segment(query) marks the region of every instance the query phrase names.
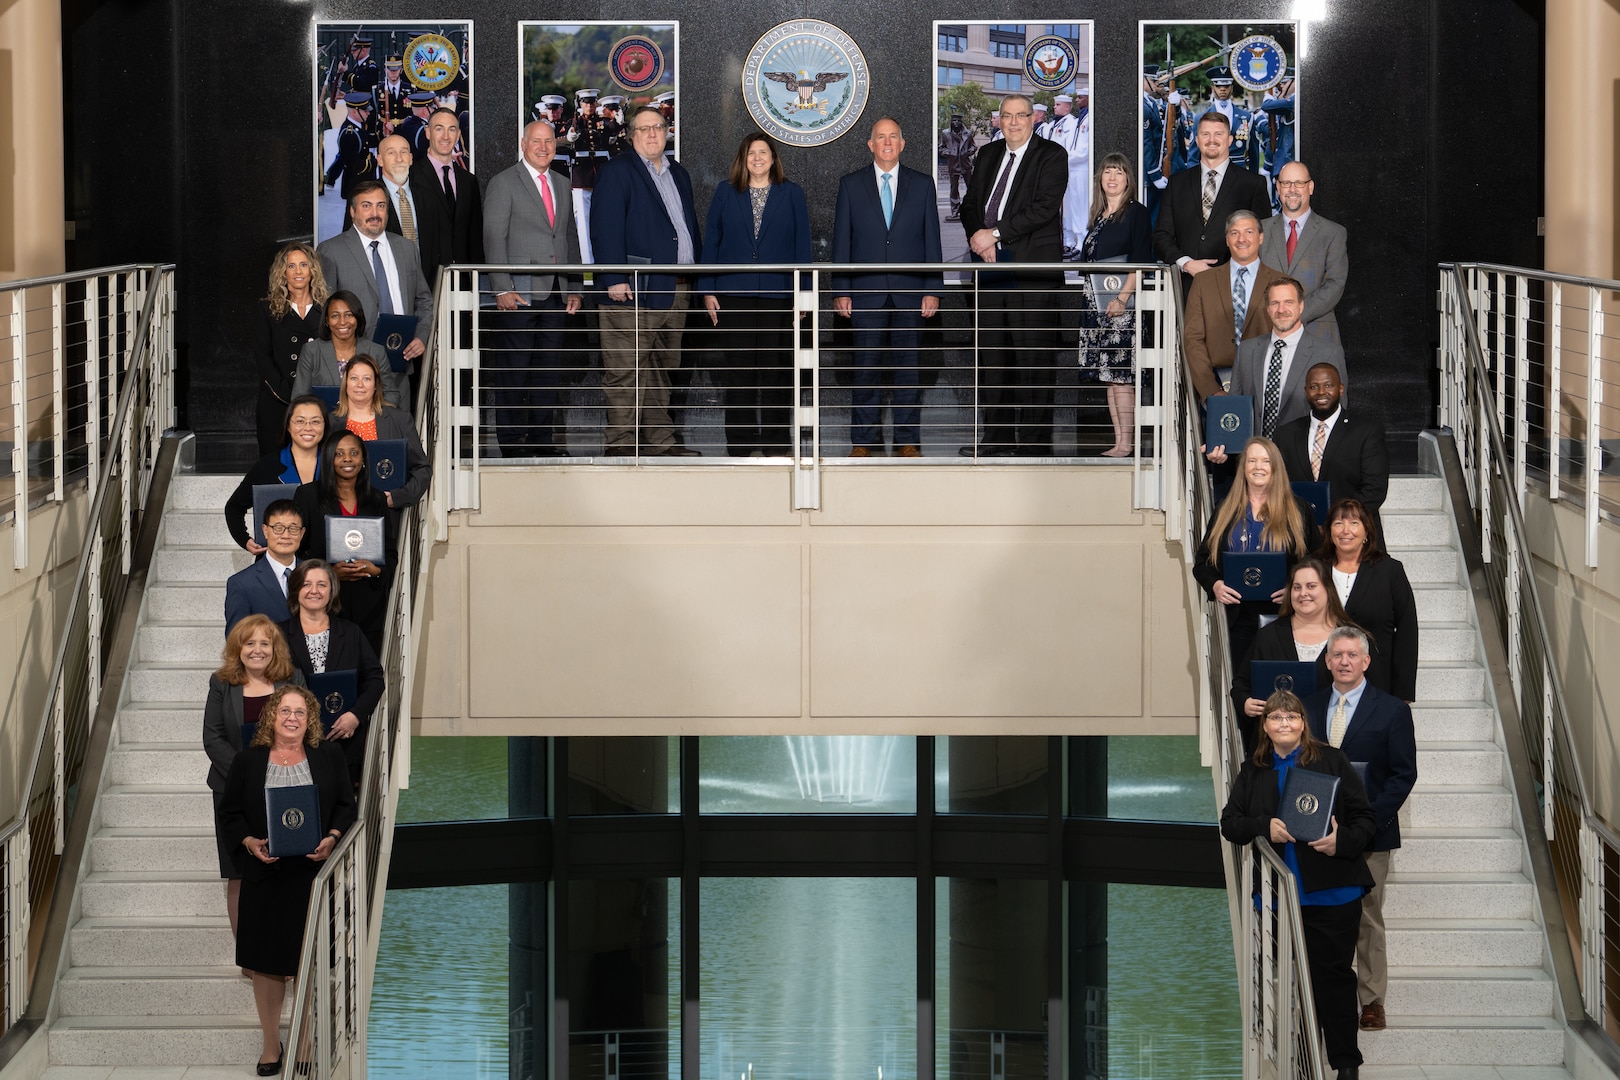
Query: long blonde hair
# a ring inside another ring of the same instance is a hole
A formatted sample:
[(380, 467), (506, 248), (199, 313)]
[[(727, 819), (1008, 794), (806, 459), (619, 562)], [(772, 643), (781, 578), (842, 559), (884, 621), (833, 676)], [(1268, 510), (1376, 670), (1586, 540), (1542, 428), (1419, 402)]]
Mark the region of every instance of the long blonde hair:
[(289, 308), (290, 298), (286, 278), (286, 263), (289, 256), (295, 252), (301, 252), (309, 259), (311, 266), (310, 291), (313, 303), (323, 306), (328, 296), (328, 288), (319, 258), (311, 246), (301, 241), (294, 241), (282, 247), (273, 259), (269, 273), (268, 294), (264, 299), (267, 303), (272, 317), (280, 319)]
[(345, 365), (340, 381), (339, 402), (331, 409), (331, 416), (347, 417), (350, 411), (350, 405), (347, 387), (347, 378), (357, 363), (371, 368), (374, 378), (371, 407), (374, 414), (381, 414), (385, 408), (380, 368), (376, 361), (366, 354), (357, 352)]
[(1215, 515), (1208, 539), (1207, 555), (1212, 562), (1218, 559), (1228, 536), (1245, 514), (1249, 503), (1248, 483), (1243, 463), (1252, 447), (1261, 446), (1267, 454), (1271, 465), (1271, 477), (1259, 518), (1262, 524), (1261, 543), (1263, 550), (1290, 551), (1297, 555), (1306, 554), (1306, 529), (1303, 515), (1293, 494), (1279, 449), (1271, 440), (1256, 435), (1246, 442), (1238, 463), (1238, 474)]

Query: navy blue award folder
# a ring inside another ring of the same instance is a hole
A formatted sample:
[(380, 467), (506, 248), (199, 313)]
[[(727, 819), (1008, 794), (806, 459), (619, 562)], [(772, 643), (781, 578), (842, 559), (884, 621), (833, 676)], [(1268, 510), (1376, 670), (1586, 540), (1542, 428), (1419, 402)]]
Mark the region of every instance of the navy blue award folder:
[(268, 829), (269, 854), (273, 857), (297, 857), (311, 854), (319, 844), (322, 836), (318, 789), (312, 783), (287, 787), (266, 787), (265, 792)]
[(329, 414), (335, 409), (339, 400), (339, 387), (335, 384), (316, 384), (310, 386), (310, 393), (322, 399)]
[(1331, 503), (1330, 485), (1326, 482), (1318, 481), (1293, 481), (1290, 486), (1294, 494), (1309, 504), (1312, 510), (1316, 525), (1321, 528), (1327, 524), (1327, 516)]
[(407, 372), (407, 362), (402, 351), (415, 336), (418, 321), (415, 316), (395, 314), (378, 314), (372, 339), (385, 350), (390, 368), (395, 373)]
[(1269, 601), (1274, 593), (1285, 586), (1287, 577), (1285, 553), (1269, 551), (1243, 552), (1226, 551), (1222, 556), (1225, 584), (1237, 591), (1243, 601)]
[(253, 514), (251, 534), (254, 542), (262, 546), (266, 545), (263, 528), (265, 510), (272, 503), (283, 499), (292, 500), (298, 486), (294, 484), (275, 484), (259, 485), (252, 486)]
[(1279, 802), (1279, 816), (1290, 834), (1297, 842), (1306, 843), (1321, 839), (1330, 832), (1332, 811), (1340, 782), (1339, 777), (1307, 770), (1296, 766), (1288, 770)]
[(1292, 692), (1303, 699), (1316, 691), (1317, 666), (1314, 662), (1255, 660), (1251, 662), (1251, 697), (1265, 700), (1273, 693), (1280, 691)]
[(376, 490), (387, 492), (397, 490), (405, 484), (407, 470), (407, 452), (405, 440), (379, 440), (370, 441), (366, 446), (367, 462), (372, 487)]
[(333, 724), (343, 713), (353, 711), (357, 696), (357, 672), (352, 669), (311, 674), (308, 679), (308, 687), (320, 703), (323, 732), (329, 733)]
[(1206, 404), (1205, 451), (1212, 451), (1217, 447), (1223, 447), (1228, 454), (1241, 453), (1244, 446), (1253, 433), (1254, 401), (1250, 395), (1211, 395)]
[(365, 560), (380, 565), (386, 562), (383, 517), (344, 517), (336, 514), (326, 517), (327, 529), (326, 543), (327, 561), (334, 563), (352, 560)]

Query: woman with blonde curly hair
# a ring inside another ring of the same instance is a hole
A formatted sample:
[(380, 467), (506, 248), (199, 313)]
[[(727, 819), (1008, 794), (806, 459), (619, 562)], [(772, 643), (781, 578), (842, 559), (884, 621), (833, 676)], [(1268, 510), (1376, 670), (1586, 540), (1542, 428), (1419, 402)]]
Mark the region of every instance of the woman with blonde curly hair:
[(317, 336), (322, 323), (323, 307), (329, 292), (319, 260), (310, 244), (293, 241), (280, 249), (271, 263), (267, 295), (259, 302), (264, 326), (255, 340), (254, 353), (260, 379), (257, 398), (256, 423), (260, 455), (269, 455), (280, 448), (284, 431), (283, 422), (292, 397), (293, 380), (304, 344)]

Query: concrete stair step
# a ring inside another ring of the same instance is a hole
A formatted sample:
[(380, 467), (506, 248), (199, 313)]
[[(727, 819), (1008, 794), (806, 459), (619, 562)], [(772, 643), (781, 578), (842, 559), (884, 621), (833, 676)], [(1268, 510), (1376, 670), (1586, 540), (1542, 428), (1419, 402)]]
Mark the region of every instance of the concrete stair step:
[(1456, 828), (1479, 827), (1508, 830), (1514, 826), (1511, 793), (1503, 786), (1429, 785), (1418, 783), (1399, 813), (1403, 830), (1435, 828)]
[(225, 591), (225, 578), (216, 581), (200, 582), (152, 582), (148, 588), (145, 601), (145, 618), (175, 621), (207, 621), (214, 625), (223, 645), (223, 607)]
[(1479, 653), (1477, 630), (1471, 622), (1460, 621), (1432, 621), (1421, 623), (1421, 662), (1460, 662), (1477, 660)]
[(1389, 1026), (1384, 1032), (1360, 1033), (1359, 1046), (1367, 1065), (1561, 1066), (1564, 1060), (1564, 1029), (1562, 1023), (1549, 1017), (1464, 1017), (1395, 1015), (1389, 1018)]
[(1438, 919), (1455, 920), (1478, 919), (1533, 919), (1535, 913), (1530, 882), (1521, 874), (1444, 874), (1416, 873), (1398, 874), (1392, 872), (1387, 883), (1384, 904), (1385, 919)]
[(203, 783), (188, 785), (125, 785), (106, 788), (101, 798), (101, 825), (105, 828), (184, 827), (213, 830), (214, 812), (212, 794)]
[(150, 743), (121, 746), (109, 756), (106, 783), (114, 785), (149, 784), (174, 785), (205, 783), (209, 768), (207, 755), (197, 742), (178, 743)]
[(147, 621), (140, 628), (136, 636), (136, 659), (153, 662), (174, 661), (196, 661), (209, 663), (217, 667), (221, 658), (224, 641), (222, 630), (223, 612), (214, 620), (164, 622)]
[(119, 711), (120, 748), (127, 748), (146, 743), (177, 744), (201, 747), (202, 709), (197, 702), (135, 702), (127, 704)]
[(1411, 966), (1391, 971), (1385, 1002), (1386, 1012), (1391, 1020), (1400, 1016), (1474, 1016), (1553, 1016), (1556, 1000), (1556, 986), (1542, 968), (1483, 968)]
[(177, 1016), (78, 1016), (58, 1018), (49, 1031), (50, 1060), (53, 1065), (172, 1066), (176, 1061), (192, 1065), (226, 1065), (240, 1067), (244, 1076), (261, 1051), (261, 1037), (254, 1012), (241, 1014)]
[(1403, 831), (1401, 848), (1394, 850), (1391, 862), (1391, 873), (1444, 873), (1467, 874), (1516, 873), (1523, 870), (1523, 841), (1514, 829), (1493, 829), (1471, 827), (1454, 829), (1432, 828)]
[(1494, 742), (1496, 731), (1495, 715), (1492, 709), (1478, 701), (1419, 701), (1412, 706), (1416, 738), (1420, 748), (1427, 744), (1451, 742)]
[[(211, 510), (219, 517), (222, 508), (240, 482), (240, 476), (234, 474), (220, 475), (209, 475), (190, 473), (175, 476), (171, 484), (168, 508), (183, 510)], [(1391, 497), (1395, 494), (1392, 480)]]
[(1389, 551), (1399, 551), (1413, 547), (1444, 546), (1451, 542), (1453, 529), (1451, 518), (1437, 508), (1431, 512), (1412, 510), (1380, 516), (1384, 527), (1385, 538)]
[(245, 568), (252, 562), (252, 556), (243, 550), (204, 546), (192, 547), (165, 545), (157, 550), (154, 556), (151, 579), (158, 582), (191, 582), (223, 585), (227, 578), (237, 571)]
[(223, 502), (210, 509), (169, 508), (164, 515), (161, 543), (165, 545), (211, 546), (229, 549), (237, 547), (232, 539), (221, 509)]
[(1539, 925), (1529, 920), (1489, 919), (1455, 921), (1448, 919), (1386, 919), (1387, 945), (1391, 973), (1403, 967), (1455, 965), (1475, 967), (1535, 967), (1542, 963), (1545, 944)]
[(1395, 550), (1391, 553), (1401, 561), (1406, 570), (1409, 581), (1414, 585), (1442, 583), (1457, 585), (1462, 584), (1461, 561), (1457, 552), (1448, 547), (1428, 547)]
[(135, 872), (92, 872), (80, 885), (79, 893), (82, 916), (87, 917), (182, 917), (226, 914), (225, 896), (216, 861), (214, 872), (149, 871)]
[(1431, 622), (1461, 622), (1469, 620), (1472, 612), (1467, 591), (1459, 586), (1441, 583), (1414, 586), (1414, 598), (1420, 623), (1425, 627)]
[(1438, 510), (1444, 507), (1444, 482), (1441, 478), (1427, 475), (1391, 476), (1386, 500), (1380, 509), (1380, 517), (1392, 516), (1395, 512), (1410, 510)]
[(1419, 745), (1417, 755), (1418, 778), (1425, 785), (1496, 785), (1504, 782), (1505, 756), (1496, 744), (1489, 742), (1471, 743), (1456, 741), (1445, 743)]
[(137, 661), (126, 674), (127, 700), (133, 702), (158, 702), (195, 701), (199, 717), (199, 742), (201, 707), (207, 696), (208, 678), (219, 665), (218, 654), (211, 660), (175, 661), (171, 662)]
[(234, 962), (235, 945), (226, 915), (187, 918), (165, 917), (105, 918), (81, 918), (73, 927), (69, 936), (70, 963), (73, 967), (190, 966), (228, 966)]
[(236, 966), (198, 966), (194, 967), (153, 967), (75, 968), (68, 971), (59, 984), (58, 1001), (63, 1016), (139, 1017), (143, 1016), (252, 1015), (255, 1009), (251, 983)]
[(1429, 663), (1426, 659), (1421, 659), (1416, 682), (1417, 700), (1421, 702), (1436, 701), (1484, 701), (1485, 677), (1484, 668), (1477, 662), (1445, 662)]
[(92, 872), (134, 872), (167, 871), (188, 874), (218, 872), (217, 844), (212, 830), (178, 827), (149, 827), (142, 828), (101, 829), (90, 839), (90, 867)]

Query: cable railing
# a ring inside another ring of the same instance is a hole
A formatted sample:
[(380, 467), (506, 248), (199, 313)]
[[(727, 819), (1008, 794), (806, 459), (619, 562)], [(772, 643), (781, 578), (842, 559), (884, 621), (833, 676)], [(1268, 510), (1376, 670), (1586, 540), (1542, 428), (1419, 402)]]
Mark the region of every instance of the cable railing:
[[(1478, 526), (1480, 560), (1513, 700), (1498, 702), (1507, 733), (1519, 740), (1533, 780), (1533, 799), (1547, 847), (1561, 913), (1550, 913), (1549, 925), (1565, 923), (1578, 970), (1581, 1009), (1612, 1041), (1620, 1032), (1620, 954), (1609, 943), (1620, 939), (1620, 837), (1595, 814), (1589, 782), (1578, 750), (1537, 580), (1524, 514), (1527, 484), (1539, 465), (1551, 499), (1570, 487), (1558, 464), (1559, 450), (1542, 442), (1549, 455), (1538, 460), (1532, 429), (1534, 383), (1549, 377), (1548, 400), (1562, 396), (1556, 331), (1544, 362), (1525, 346), (1530, 336), (1520, 316), (1533, 279), (1552, 290), (1552, 325), (1560, 323), (1558, 292), (1581, 289), (1600, 313), (1603, 293), (1620, 287), (1616, 282), (1593, 282), (1496, 267), (1442, 266), (1439, 284), (1441, 423), (1452, 431), (1471, 509)], [(1589, 455), (1581, 471), (1588, 528), (1595, 531), (1599, 519), (1598, 460)], [(1602, 404), (1601, 364), (1588, 364), (1584, 376), (1592, 405)], [(1589, 358), (1601, 356), (1601, 314), (1585, 329)], [(1600, 448), (1595, 411), (1585, 419), (1585, 454)], [(1588, 565), (1595, 565), (1595, 541), (1588, 539)]]
[[(440, 475), (453, 478), (447, 509), (478, 508), (481, 470), (494, 464), (791, 465), (794, 509), (818, 509), (823, 468), (850, 465), (1000, 464), (1093, 458), (1132, 466), (1136, 508), (1165, 509), (1163, 477), (1175, 312), (1173, 273), (1156, 264), (1019, 264), (1015, 279), (1004, 266), (953, 264), (948, 269), (967, 283), (940, 286), (940, 310), (927, 320), (881, 305), (882, 296), (845, 287), (840, 279), (868, 274), (939, 274), (939, 265), (547, 266), (547, 274), (625, 273), (638, 303), (615, 313), (597, 288), (584, 290), (595, 315), (569, 318), (555, 295), (527, 311), (498, 310), (492, 280), (533, 272), (534, 267), (457, 266), (436, 301), (436, 311), (454, 311), (454, 333), (438, 364)], [(697, 276), (745, 272), (793, 274), (792, 295), (767, 300), (717, 293), (718, 314), (711, 319)], [(1096, 298), (1131, 281), (1137, 281), (1129, 314), (1105, 328), (1099, 322)], [(851, 317), (837, 313), (840, 296), (850, 297)], [(671, 304), (688, 308), (684, 317), (670, 317)]]
[[(14, 817), (0, 833), (0, 865), (3, 869), (3, 1022), (8, 1032), (31, 1007), (30, 990), (43, 948), (33, 916), (55, 900), (65, 903), (59, 889), (68, 825), (84, 789), (82, 774), (97, 717), (104, 711), (104, 678), (110, 658), (106, 646), (124, 610), (136, 534), (140, 531), (161, 442), (174, 421), (173, 266), (149, 265), (16, 283), (0, 291), (0, 312), (9, 308), (14, 446), (11, 498), (17, 567), (28, 566), (28, 508), (34, 497), (63, 502), (69, 470), (83, 474), (87, 502), (76, 560), (73, 584), (58, 598), (59, 626), (46, 653), (52, 658), (37, 722), (20, 735), (26, 752)], [(52, 357), (34, 349), (28, 323), (39, 310), (50, 312)], [(35, 412), (54, 418), (53, 437), (33, 443), (50, 451), (29, 452), (27, 418)], [(64, 328), (72, 304), (81, 305), (80, 352), (71, 349)], [(27, 307), (39, 293), (51, 298), (44, 310)], [(83, 387), (78, 406), (70, 407), (69, 385)], [(80, 420), (70, 429), (62, 419), (76, 413)], [(40, 385), (50, 385), (49, 395), (29, 394)], [(23, 462), (44, 463), (39, 473)]]

